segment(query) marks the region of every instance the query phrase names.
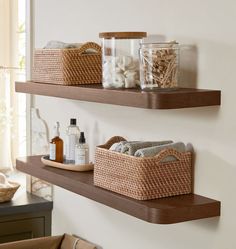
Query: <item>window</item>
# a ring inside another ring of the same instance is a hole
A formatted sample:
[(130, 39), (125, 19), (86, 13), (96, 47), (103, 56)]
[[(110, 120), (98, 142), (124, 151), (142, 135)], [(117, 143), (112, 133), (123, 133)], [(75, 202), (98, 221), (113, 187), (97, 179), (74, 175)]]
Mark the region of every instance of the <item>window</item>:
[[(20, 69), (18, 72), (17, 79), (21, 81), (25, 81), (26, 79), (25, 59), (26, 57), (26, 32), (25, 28), (26, 12), (26, 0), (18, 0), (18, 66)], [(18, 156), (22, 156), (26, 155), (26, 95), (24, 94), (18, 94), (18, 131), (19, 129), (18, 136)]]
[(26, 0), (0, 0), (0, 171), (6, 171), (13, 168), (15, 163), (15, 158), (26, 154), (26, 97), (22, 94), (16, 94), (14, 90), (14, 82), (18, 80), (25, 80), (25, 53), (26, 49), (25, 17)]

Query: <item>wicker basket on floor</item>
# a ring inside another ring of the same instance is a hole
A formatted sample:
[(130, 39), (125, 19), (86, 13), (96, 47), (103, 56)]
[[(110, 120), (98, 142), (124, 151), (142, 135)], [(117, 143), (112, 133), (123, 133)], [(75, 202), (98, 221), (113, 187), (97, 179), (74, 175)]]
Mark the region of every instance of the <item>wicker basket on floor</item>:
[[(89, 42), (84, 44), (79, 48), (63, 49), (36, 49), (34, 53), (34, 63), (33, 68), (32, 79), (34, 82), (54, 84), (67, 85), (91, 84), (100, 83), (102, 82), (102, 57), (101, 47), (97, 44), (93, 42)], [(92, 53), (87, 51), (92, 50), (97, 52)]]
[[(156, 157), (148, 157), (142, 158), (128, 155), (108, 150), (112, 144), (120, 141), (124, 141), (125, 139), (121, 137), (112, 137), (107, 143), (96, 148), (94, 172), (94, 183), (95, 185), (118, 193), (138, 200), (146, 200), (191, 193), (192, 191), (192, 161), (190, 152), (181, 153), (173, 149), (168, 149), (161, 151)], [(173, 156), (177, 159), (175, 161), (161, 162), (168, 156)]]
[(6, 202), (11, 200), (13, 197), (15, 193), (20, 186), (21, 185), (15, 182), (10, 182), (9, 180), (9, 182), (12, 186), (13, 187), (0, 188), (0, 203)]

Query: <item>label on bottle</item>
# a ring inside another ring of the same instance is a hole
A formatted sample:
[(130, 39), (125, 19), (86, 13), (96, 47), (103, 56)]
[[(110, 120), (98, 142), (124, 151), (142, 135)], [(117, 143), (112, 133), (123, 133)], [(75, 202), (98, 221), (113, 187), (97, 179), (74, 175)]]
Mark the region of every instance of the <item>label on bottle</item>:
[(54, 144), (50, 143), (50, 152), (49, 159), (52, 160), (56, 160), (56, 144)]
[(75, 164), (81, 165), (88, 164), (88, 153), (86, 153), (86, 149), (82, 148), (76, 148), (75, 153)]
[(78, 138), (78, 136), (74, 134), (70, 134), (72, 135), (68, 135), (66, 141), (66, 160), (71, 162), (75, 161), (75, 148)]

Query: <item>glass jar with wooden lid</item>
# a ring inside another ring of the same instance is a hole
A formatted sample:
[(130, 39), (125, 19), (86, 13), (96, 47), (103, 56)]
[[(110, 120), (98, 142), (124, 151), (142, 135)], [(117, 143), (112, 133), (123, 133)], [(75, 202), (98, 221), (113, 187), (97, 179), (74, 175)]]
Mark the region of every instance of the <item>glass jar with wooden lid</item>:
[(106, 32), (98, 34), (101, 39), (102, 38), (103, 64), (103, 88), (134, 88), (140, 85), (139, 72), (139, 49), (140, 45), (143, 41), (143, 38), (147, 37), (147, 32)]

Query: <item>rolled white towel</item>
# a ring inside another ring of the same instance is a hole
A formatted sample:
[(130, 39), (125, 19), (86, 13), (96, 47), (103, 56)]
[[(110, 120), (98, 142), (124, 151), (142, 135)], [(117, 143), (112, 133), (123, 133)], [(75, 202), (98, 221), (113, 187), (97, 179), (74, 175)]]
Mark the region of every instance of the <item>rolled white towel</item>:
[(0, 173), (0, 184), (6, 184), (8, 182), (6, 176), (2, 173)]
[(13, 188), (14, 186), (8, 182), (9, 183), (4, 184), (0, 184), (0, 189), (9, 188)]
[(0, 188), (7, 188), (12, 187), (14, 186), (10, 183), (8, 181), (6, 177), (3, 173), (0, 173)]

